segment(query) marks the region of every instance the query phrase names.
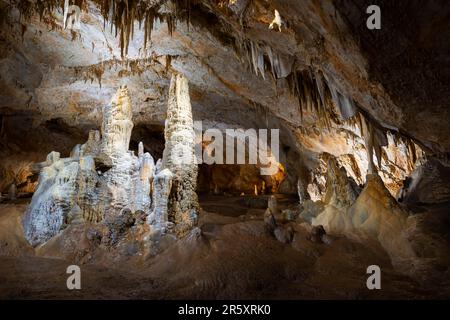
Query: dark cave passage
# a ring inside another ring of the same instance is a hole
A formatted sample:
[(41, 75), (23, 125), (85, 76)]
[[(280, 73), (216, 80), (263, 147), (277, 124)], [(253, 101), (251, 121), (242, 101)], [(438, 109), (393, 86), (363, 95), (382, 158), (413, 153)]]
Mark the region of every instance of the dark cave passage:
[(252, 165), (248, 164), (242, 165), (212, 164), (214, 165), (201, 164), (199, 167), (198, 186), (198, 192), (219, 195), (219, 194), (238, 195), (263, 195), (277, 193), (279, 188), (285, 177), (285, 173), (282, 169), (272, 176), (261, 175), (260, 168), (256, 165)]

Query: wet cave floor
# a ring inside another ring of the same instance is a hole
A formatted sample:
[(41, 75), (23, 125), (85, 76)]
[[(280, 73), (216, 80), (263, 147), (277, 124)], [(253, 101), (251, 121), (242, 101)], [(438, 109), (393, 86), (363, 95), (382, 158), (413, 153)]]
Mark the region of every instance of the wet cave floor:
[[(19, 248), (23, 241), (18, 221), (26, 207), (26, 200), (21, 200), (14, 204), (0, 204), (0, 232), (9, 234), (9, 244), (3, 238), (1, 246), (15, 246), (15, 256), (0, 256), (0, 299), (421, 299), (450, 297), (449, 290), (437, 290), (438, 286), (431, 283), (421, 283), (395, 271), (387, 254), (377, 242), (358, 242), (339, 235), (330, 245), (308, 241), (308, 231), (294, 222), (283, 221), (279, 223), (290, 223), (296, 232), (291, 244), (281, 243), (265, 230), (263, 216), (267, 203), (267, 196), (251, 197), (200, 195), (202, 214), (199, 223), (203, 235), (195, 237), (188, 237), (171, 245), (162, 253), (147, 259), (142, 259), (130, 266), (131, 258), (106, 263), (93, 260), (81, 266), (81, 290), (68, 290), (66, 286), (66, 267), (74, 262), (59, 259), (37, 256), (31, 251)], [(372, 264), (379, 265), (382, 271), (382, 290), (368, 290), (366, 284), (368, 276), (365, 269)], [(278, 195), (278, 199), (281, 209), (295, 205), (295, 198)]]

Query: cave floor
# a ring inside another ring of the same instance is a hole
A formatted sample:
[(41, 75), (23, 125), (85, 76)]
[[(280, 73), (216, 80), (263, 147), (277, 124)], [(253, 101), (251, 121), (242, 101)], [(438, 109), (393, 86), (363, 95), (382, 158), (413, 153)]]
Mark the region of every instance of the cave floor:
[[(424, 284), (399, 273), (394, 270), (386, 253), (377, 242), (359, 242), (340, 235), (329, 245), (310, 242), (306, 229), (291, 222), (296, 234), (291, 244), (283, 244), (266, 232), (263, 220), (267, 197), (200, 196), (202, 214), (199, 223), (202, 232), (202, 236), (190, 236), (167, 247), (162, 253), (145, 259), (132, 257), (106, 262), (93, 260), (81, 265), (82, 290), (68, 290), (66, 286), (66, 267), (73, 263), (66, 260), (37, 256), (24, 242), (19, 222), (26, 204), (0, 204), (0, 228), (2, 253), (9, 251), (9, 255), (0, 255), (0, 299), (411, 299), (450, 298), (449, 290), (429, 284)], [(373, 264), (380, 265), (382, 272), (382, 290), (368, 290), (366, 286), (366, 268)], [(281, 207), (290, 207), (295, 199), (279, 196)]]

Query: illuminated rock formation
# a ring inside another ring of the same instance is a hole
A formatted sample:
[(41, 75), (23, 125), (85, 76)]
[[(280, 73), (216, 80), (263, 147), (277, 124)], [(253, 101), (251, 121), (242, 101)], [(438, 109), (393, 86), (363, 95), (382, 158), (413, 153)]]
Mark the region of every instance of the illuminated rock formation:
[(329, 162), (329, 170), (326, 195), (324, 199), (325, 205), (324, 209), (316, 218), (312, 218), (312, 226), (323, 226), (327, 232), (358, 235), (357, 237), (367, 237), (378, 240), (391, 257), (393, 263), (408, 272), (411, 268), (416, 256), (406, 236), (405, 232), (408, 226), (407, 220), (408, 214), (404, 212), (386, 188), (380, 176), (376, 174), (369, 174), (364, 188), (359, 195), (357, 188), (351, 179), (346, 176), (345, 171), (342, 167), (338, 167), (336, 162), (333, 158)]
[(137, 158), (128, 148), (133, 126), (131, 119), (132, 115), (131, 100), (126, 87), (119, 89), (109, 105), (104, 108), (101, 137), (99, 131), (90, 131), (88, 140), (84, 145), (75, 147), (71, 153), (71, 157), (61, 159), (59, 153), (51, 151), (45, 162), (39, 165), (42, 169), (40, 174), (38, 187), (34, 195), (23, 222), (26, 238), (33, 245), (41, 244), (55, 235), (73, 220), (82, 218), (82, 220), (97, 223), (105, 219), (111, 221), (120, 216), (125, 209), (133, 212), (142, 211), (149, 215), (151, 206), (150, 189), (155, 167), (153, 159), (149, 153), (144, 153), (142, 144), (139, 145), (139, 153)]
[(358, 188), (356, 184), (351, 178), (347, 177), (345, 169), (337, 164), (337, 162), (332, 156), (328, 162), (328, 169), (326, 191), (323, 201), (325, 204), (325, 209), (317, 218), (312, 220), (314, 225), (322, 225), (326, 228), (331, 224), (335, 230), (346, 229), (351, 222), (347, 219), (346, 211), (355, 201), (358, 195)]
[(421, 205), (428, 204), (445, 203), (450, 201), (450, 164), (436, 158), (431, 157), (422, 160), (423, 163), (419, 165), (405, 181), (403, 188), (399, 193), (399, 201), (412, 205)]
[(193, 126), (192, 112), (189, 94), (188, 80), (182, 75), (177, 74), (172, 76), (170, 85), (166, 124), (165, 127), (165, 139), (166, 143), (163, 155), (162, 166), (163, 169), (169, 169), (173, 175), (172, 190), (169, 199), (169, 219), (175, 223), (175, 230), (177, 234), (183, 235), (191, 229), (197, 223), (198, 207), (198, 198), (196, 193), (197, 175), (198, 170), (195, 155), (195, 136)]
[(168, 216), (168, 210), (169, 212), (168, 203), (170, 194), (172, 187), (173, 174), (167, 169), (165, 169), (156, 174), (153, 180), (153, 200), (154, 208), (152, 213), (148, 219), (149, 224), (153, 225), (157, 228), (161, 229), (164, 231), (169, 221)]
[(106, 105), (103, 110), (103, 119), (101, 131), (102, 136), (101, 151), (112, 158), (117, 158), (128, 152), (129, 143), (133, 126), (132, 117), (132, 113), (131, 100), (128, 93), (128, 91), (125, 87), (124, 89), (119, 89), (115, 96), (112, 100), (110, 105)]
[(25, 235), (30, 244), (35, 245), (41, 244), (55, 235), (63, 228), (70, 211), (73, 209), (76, 197), (76, 180), (79, 168), (78, 160), (72, 159), (59, 159), (59, 154), (52, 152), (47, 158), (46, 165), (39, 175), (39, 184), (24, 219), (24, 227)]
[(416, 257), (411, 245), (407, 238), (406, 231), (408, 224), (408, 214), (402, 210), (402, 209), (386, 188), (378, 175), (368, 175), (366, 186), (348, 211), (348, 215), (351, 219), (352, 223), (350, 229), (357, 230), (364, 233), (369, 236), (378, 240), (391, 257), (393, 264), (407, 271), (413, 268), (413, 262)]

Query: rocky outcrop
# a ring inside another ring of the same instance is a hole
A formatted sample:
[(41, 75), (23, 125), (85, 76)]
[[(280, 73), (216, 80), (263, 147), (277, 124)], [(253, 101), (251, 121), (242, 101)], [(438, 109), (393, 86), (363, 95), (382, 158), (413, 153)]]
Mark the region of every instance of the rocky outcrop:
[(30, 244), (35, 245), (41, 244), (55, 235), (66, 225), (69, 212), (75, 207), (76, 189), (76, 180), (79, 169), (79, 165), (76, 159), (59, 159), (59, 153), (49, 154), (47, 161), (51, 161), (48, 166), (43, 169), (39, 178), (39, 183), (23, 222), (25, 235)]
[(416, 256), (408, 239), (406, 234), (408, 214), (402, 209), (386, 188), (378, 175), (368, 175), (366, 185), (356, 201), (349, 209), (347, 213), (352, 222), (346, 231), (356, 230), (361, 231), (373, 238), (378, 240), (390, 256), (393, 263), (405, 271), (410, 271), (413, 267)]
[[(313, 149), (321, 153), (314, 159), (315, 165), (309, 173), (310, 177), (305, 180), (309, 197), (315, 201), (322, 200), (325, 195), (326, 188), (328, 161), (330, 157), (334, 157), (339, 165), (345, 169), (347, 175), (353, 179), (360, 186), (364, 186), (369, 169), (374, 173), (378, 173), (393, 197), (397, 197), (406, 179), (421, 162), (424, 156), (424, 152), (413, 140), (400, 136), (393, 132), (382, 132), (375, 128), (368, 129), (367, 125), (357, 123), (353, 126), (348, 126), (345, 134), (341, 133), (337, 136), (323, 138), (322, 147), (314, 146)], [(307, 141), (305, 136), (300, 136), (301, 141)], [(372, 156), (372, 164), (368, 161)], [(331, 150), (332, 154), (325, 151)], [(370, 130), (375, 131), (370, 134)], [(372, 151), (368, 153), (370, 147)]]
[[(392, 185), (387, 184), (379, 174), (385, 172), (382, 165), (373, 163), (373, 167), (382, 169), (378, 173), (368, 174), (364, 180), (366, 181), (362, 191), (348, 174), (345, 169), (339, 165), (340, 160), (328, 155), (326, 190), (321, 198), (324, 202), (307, 200), (303, 203), (300, 219), (312, 224), (316, 229), (333, 234), (342, 234), (360, 241), (370, 241), (375, 240), (380, 243), (389, 256), (395, 268), (409, 275), (413, 275), (425, 283), (436, 276), (439, 266), (446, 263), (447, 255), (439, 251), (446, 246), (442, 232), (431, 231), (432, 236), (426, 236), (425, 228), (417, 221), (424, 221), (423, 214), (411, 215), (407, 209), (418, 212), (436, 211), (443, 210), (448, 202), (448, 180), (449, 172), (445, 159), (422, 159), (415, 155), (410, 157), (415, 151), (410, 149), (406, 143), (400, 141), (396, 144), (406, 147), (396, 151), (389, 147), (385, 151), (383, 159), (387, 158), (397, 162), (404, 161), (404, 169), (409, 170), (417, 166), (409, 178), (404, 181), (404, 186), (399, 194), (399, 199), (403, 202), (401, 206), (387, 187)], [(319, 241), (329, 244), (333, 242), (333, 235), (327, 235)], [(436, 221), (445, 219), (435, 217)], [(393, 139), (388, 135), (389, 140)]]
[(135, 212), (142, 211), (149, 214), (151, 205), (150, 188), (154, 167), (154, 163), (150, 154), (144, 152), (141, 144), (137, 158), (128, 148), (133, 125), (132, 121), (131, 102), (127, 87), (119, 89), (109, 105), (104, 108), (102, 130), (101, 134), (97, 131), (90, 132), (88, 141), (84, 145), (75, 147), (69, 158), (60, 158), (60, 154), (56, 152), (51, 152), (44, 163), (40, 164), (42, 168), (39, 178), (39, 183), (23, 222), (26, 238), (33, 245), (41, 244), (51, 238), (73, 221), (80, 220), (96, 223), (105, 220), (110, 222), (122, 216), (125, 211)]
[(430, 157), (429, 159), (424, 159), (421, 164), (414, 170), (410, 176), (405, 179), (405, 183), (399, 195), (399, 201), (407, 204), (411, 206), (415, 206), (435, 204), (450, 202), (450, 165), (444, 161), (440, 161), (439, 159)]
[(324, 210), (316, 217), (312, 219), (312, 225), (321, 225), (329, 230), (340, 231), (345, 230), (351, 226), (351, 221), (347, 215), (348, 208), (353, 204), (357, 197), (359, 192), (359, 189), (353, 179), (347, 176), (345, 169), (342, 167), (338, 166), (337, 162), (332, 156), (328, 162), (328, 169), (325, 195), (323, 201), (325, 205)]
[(365, 187), (359, 194), (359, 189), (354, 180), (347, 176), (343, 167), (339, 167), (335, 158), (330, 158), (328, 165), (327, 187), (324, 199), (324, 209), (315, 218), (310, 212), (304, 212), (299, 216), (312, 219), (312, 225), (322, 228), (328, 232), (341, 234), (354, 235), (358, 237), (368, 237), (377, 240), (389, 254), (394, 264), (405, 272), (414, 272), (414, 265), (418, 263), (416, 255), (407, 237), (406, 231), (408, 227), (408, 214), (400, 206), (385, 186), (383, 181), (378, 174), (367, 174)]
[(173, 175), (172, 184), (172, 188), (169, 199), (169, 217), (176, 225), (175, 230), (177, 234), (181, 235), (185, 234), (196, 225), (199, 208), (196, 191), (198, 167), (195, 152), (195, 138), (192, 114), (192, 110), (189, 93), (188, 80), (183, 75), (177, 74), (173, 74), (170, 84), (165, 132), (165, 139), (166, 143), (163, 155), (162, 166), (163, 170), (168, 169)]

